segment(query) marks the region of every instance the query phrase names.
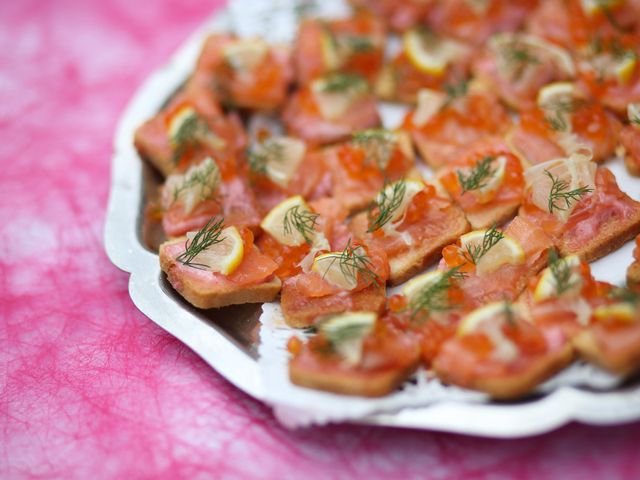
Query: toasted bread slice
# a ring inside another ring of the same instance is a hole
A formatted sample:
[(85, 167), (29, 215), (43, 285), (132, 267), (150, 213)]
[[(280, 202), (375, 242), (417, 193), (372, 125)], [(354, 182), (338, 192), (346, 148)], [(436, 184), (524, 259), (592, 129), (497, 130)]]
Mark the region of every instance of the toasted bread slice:
[(285, 282), (281, 295), (281, 307), (287, 325), (296, 328), (303, 328), (313, 325), (315, 320), (322, 316), (349, 311), (369, 311), (381, 314), (385, 307), (386, 293), (385, 286), (373, 284), (362, 290), (350, 293), (346, 296), (342, 293), (313, 298), (305, 298), (301, 296), (293, 282)]
[(627, 281), (627, 285), (631, 290), (640, 291), (640, 262), (636, 261), (630, 265), (628, 269), (626, 279)]
[(638, 177), (640, 176), (640, 161), (634, 158), (630, 155), (626, 153), (624, 160), (626, 168), (630, 175)]
[(625, 243), (634, 238), (640, 233), (640, 202), (636, 202), (627, 197), (629, 203), (636, 207), (632, 215), (624, 219), (613, 217), (598, 230), (597, 234), (590, 238), (588, 242), (577, 250), (572, 247), (566, 238), (561, 238), (556, 246), (563, 257), (572, 254), (578, 255), (587, 262), (592, 262), (622, 247)]
[[(510, 400), (524, 397), (529, 394), (540, 384), (568, 365), (573, 361), (574, 355), (571, 344), (567, 343), (564, 347), (540, 357), (525, 369), (502, 376), (484, 377), (475, 376), (460, 386), (484, 392), (496, 400)], [(456, 383), (454, 378), (449, 371), (445, 371), (440, 367), (437, 356), (434, 363), (434, 369), (439, 378), (446, 383)]]
[(461, 209), (454, 205), (449, 208), (449, 213), (448, 218), (450, 223), (440, 236), (428, 241), (420, 242), (413, 248), (401, 255), (389, 258), (390, 270), (390, 277), (388, 283), (391, 285), (397, 285), (406, 281), (424, 269), (438, 259), (443, 248), (449, 244), (454, 242), (463, 234), (469, 231), (469, 224)]
[(471, 225), (472, 229), (477, 230), (489, 228), (493, 225), (501, 225), (514, 218), (520, 206), (520, 202), (512, 202), (510, 203), (504, 203), (496, 205), (488, 205), (487, 207), (475, 212), (465, 212), (466, 217)]
[(403, 283), (423, 270), (437, 260), (440, 256), (441, 250), (447, 245), (454, 242), (461, 235), (469, 231), (468, 224), (465, 219), (463, 223), (459, 223), (456, 230), (452, 230), (445, 236), (431, 242), (422, 244), (416, 248), (408, 251), (402, 255), (389, 259), (390, 269), (390, 277), (388, 283), (393, 286)]
[(173, 151), (168, 139), (164, 119), (162, 116), (158, 115), (140, 125), (135, 131), (134, 136), (134, 144), (141, 156), (147, 160), (165, 177), (169, 175), (175, 167), (172, 157)]
[(289, 364), (289, 375), (291, 382), (299, 386), (342, 394), (369, 397), (380, 397), (392, 392), (398, 388), (415, 370), (417, 363), (409, 368), (401, 369), (387, 369), (373, 372), (359, 370), (343, 371), (312, 369), (305, 368), (292, 360)]
[(446, 165), (459, 152), (464, 149), (456, 145), (431, 139), (421, 131), (417, 130), (411, 133), (413, 141), (420, 156), (429, 167), (435, 171)]
[(626, 376), (640, 369), (640, 343), (636, 343), (632, 348), (628, 348), (605, 351), (601, 348), (594, 333), (589, 328), (573, 338), (573, 344), (580, 356), (589, 362), (598, 365), (607, 370), (619, 375)]
[[(169, 281), (176, 291), (190, 303), (195, 306), (202, 309), (217, 308), (232, 305), (250, 303), (260, 303), (273, 301), (277, 296), (281, 287), (281, 280), (275, 276), (259, 284), (239, 286), (231, 282), (213, 282), (200, 274), (205, 272), (197, 270), (198, 274), (188, 275), (180, 267), (174, 256), (169, 253), (169, 247), (178, 244), (184, 244), (184, 238), (164, 242), (160, 247), (159, 253), (161, 269), (165, 272)], [(258, 247), (252, 246), (256, 251)]]
[[(397, 285), (404, 282), (424, 269), (438, 259), (443, 248), (449, 244), (454, 242), (463, 234), (469, 231), (469, 224), (462, 210), (453, 203), (442, 211), (447, 220), (447, 226), (439, 225), (437, 235), (432, 238), (425, 238), (411, 246), (406, 252), (395, 256), (389, 256), (390, 275), (388, 285)], [(368, 215), (363, 212), (353, 217), (350, 223), (350, 229), (357, 237), (365, 237), (368, 226)], [(376, 242), (375, 236), (371, 241)]]

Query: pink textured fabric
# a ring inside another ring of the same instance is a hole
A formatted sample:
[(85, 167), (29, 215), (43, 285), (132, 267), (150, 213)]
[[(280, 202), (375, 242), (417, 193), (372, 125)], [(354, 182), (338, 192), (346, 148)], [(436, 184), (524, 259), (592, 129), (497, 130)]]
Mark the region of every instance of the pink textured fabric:
[(158, 0), (153, 2), (83, 0), (55, 1), (22, 0), (0, 2), (0, 325), (0, 478), (182, 478), (215, 477), (238, 478), (424, 478), (497, 478), (511, 476), (526, 478), (640, 478), (639, 456), (640, 425), (600, 428), (573, 425), (541, 437), (512, 441), (495, 441), (444, 434), (345, 425), (291, 432), (276, 424), (269, 409), (236, 390), (175, 339), (163, 332), (136, 310), (127, 294), (127, 276), (111, 265), (103, 252), (102, 229), (108, 193), (112, 134), (119, 114), (137, 85), (220, 3), (191, 0)]

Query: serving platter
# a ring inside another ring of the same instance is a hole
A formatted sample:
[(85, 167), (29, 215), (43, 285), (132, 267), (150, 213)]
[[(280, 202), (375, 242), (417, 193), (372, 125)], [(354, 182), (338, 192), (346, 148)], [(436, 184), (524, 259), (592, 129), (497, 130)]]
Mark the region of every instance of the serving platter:
[[(130, 273), (129, 290), (133, 302), (147, 317), (188, 346), (231, 383), (256, 399), (272, 403), (258, 360), (261, 305), (247, 305), (204, 311), (192, 307), (176, 293), (161, 272), (156, 252), (146, 246), (143, 236), (143, 212), (149, 193), (160, 180), (154, 170), (141, 159), (133, 145), (133, 134), (137, 126), (155, 114), (188, 76), (194, 65), (206, 34), (216, 31), (234, 31), (244, 35), (261, 34), (277, 41), (285, 41), (291, 38), (301, 3), (296, 6), (286, 1), (246, 1), (236, 0), (193, 33), (164, 66), (152, 74), (137, 91), (123, 113), (115, 133), (111, 188), (105, 231), (105, 245), (108, 256), (117, 267)], [(437, 430), (493, 437), (521, 437), (545, 432), (572, 421), (594, 424), (617, 424), (640, 419), (640, 381), (636, 379), (606, 391), (562, 385), (550, 393), (515, 403), (472, 403), (461, 401), (445, 400), (418, 408), (406, 408), (388, 413), (377, 413), (349, 420), (369, 424)], [(619, 283), (624, 276), (624, 270), (631, 260), (631, 244), (592, 265), (597, 278)], [(621, 160), (608, 165), (620, 180), (620, 187), (639, 199), (640, 185), (625, 175)], [(341, 2), (323, 2), (324, 14), (342, 15)], [(394, 107), (387, 105), (388, 119), (394, 116)], [(243, 22), (238, 22), (239, 13), (251, 10), (252, 15), (242, 15)], [(278, 404), (277, 409), (287, 409), (287, 404)], [(264, 20), (265, 12), (269, 13), (269, 23)]]

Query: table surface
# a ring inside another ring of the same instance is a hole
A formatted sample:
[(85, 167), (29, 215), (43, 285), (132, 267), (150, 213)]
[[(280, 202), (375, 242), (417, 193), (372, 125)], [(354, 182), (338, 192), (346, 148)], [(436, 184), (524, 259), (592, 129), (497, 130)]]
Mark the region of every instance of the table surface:
[(85, 478), (97, 473), (99, 478), (223, 476), (227, 478), (300, 478), (331, 477), (480, 478), (640, 478), (640, 424), (603, 428), (571, 425), (549, 434), (522, 440), (491, 440), (438, 433), (346, 425), (288, 431), (275, 421), (270, 410), (231, 386), (187, 348), (153, 324), (135, 309), (127, 293), (128, 276), (111, 265), (103, 250), (102, 233), (108, 193), (113, 131), (120, 113), (136, 88), (222, 2), (193, 0), (129, 1), (48, 1), (0, 2), (0, 195), (0, 477)]

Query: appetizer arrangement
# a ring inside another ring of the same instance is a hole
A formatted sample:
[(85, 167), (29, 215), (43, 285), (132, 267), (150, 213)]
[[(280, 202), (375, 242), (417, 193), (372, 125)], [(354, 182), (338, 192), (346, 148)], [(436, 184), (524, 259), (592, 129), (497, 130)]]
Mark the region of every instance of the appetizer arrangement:
[[(640, 204), (621, 190), (606, 161), (621, 155), (630, 175), (640, 176), (640, 2), (633, 0), (488, 0), (416, 1), (352, 0), (353, 16), (335, 20), (303, 19), (293, 46), (270, 44), (262, 39), (215, 33), (207, 38), (192, 75), (158, 113), (137, 129), (134, 142), (139, 152), (165, 179), (146, 205), (144, 231), (160, 230), (159, 260), (170, 284), (188, 303), (203, 309), (279, 300), (286, 324), (307, 334), (290, 336), (289, 380), (299, 386), (357, 396), (382, 396), (394, 391), (420, 367), (429, 368), (444, 383), (485, 392), (495, 399), (519, 399), (579, 358), (626, 377), (640, 370)], [(594, 280), (589, 264), (635, 239), (634, 262), (628, 268), (626, 286)], [(408, 113), (395, 129), (382, 128), (379, 101), (405, 103)]]

